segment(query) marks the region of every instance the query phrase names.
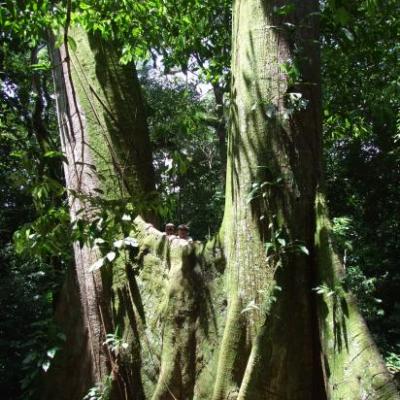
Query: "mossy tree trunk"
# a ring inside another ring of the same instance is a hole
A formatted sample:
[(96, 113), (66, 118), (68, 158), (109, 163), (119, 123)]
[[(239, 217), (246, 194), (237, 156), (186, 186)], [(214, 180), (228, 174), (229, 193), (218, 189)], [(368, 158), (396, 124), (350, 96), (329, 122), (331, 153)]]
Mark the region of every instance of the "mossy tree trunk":
[[(400, 399), (351, 297), (342, 285), (343, 272), (329, 241), (329, 226), (321, 186), (321, 103), (318, 42), (318, 0), (296, 1), (235, 0), (233, 12), (232, 100), (228, 146), (225, 215), (219, 234), (206, 245), (169, 238), (139, 217), (131, 227), (140, 244), (139, 254), (132, 262), (134, 267), (115, 265), (106, 280), (86, 270), (96, 257), (94, 249), (76, 247), (77, 273), (83, 313), (76, 323), (83, 322), (81, 345), (86, 361), (77, 366), (77, 376), (85, 377), (80, 387), (87, 389), (112, 370), (121, 390), (113, 390), (110, 398), (166, 400), (278, 399), (295, 400), (316, 399)], [(85, 196), (94, 197), (101, 187), (109, 197), (123, 196), (130, 191), (142, 198), (152, 192), (151, 155), (138, 154), (149, 149), (138, 84), (133, 71), (118, 65), (112, 47), (76, 29), (71, 31), (78, 46), (70, 61), (70, 72), (61, 48), (60, 73), (56, 78), (59, 94), (58, 107), (64, 150), (70, 163), (65, 166), (68, 186), (85, 197), (70, 197), (72, 218), (81, 207), (90, 215)], [(123, 338), (131, 345), (120, 360), (110, 359), (102, 345), (105, 333), (112, 332), (117, 324), (123, 326)], [(68, 392), (64, 399), (79, 400), (83, 389)], [(137, 107), (136, 119), (131, 120), (130, 107)], [(94, 162), (98, 174), (90, 166)], [(122, 183), (121, 191), (114, 190)]]
[[(229, 139), (226, 200), (224, 221), (228, 306), (225, 328), (219, 352), (219, 360), (213, 399), (303, 399), (398, 398), (396, 391), (351, 297), (345, 290), (341, 278), (343, 274), (328, 240), (329, 228), (326, 223), (326, 210), (321, 204), (321, 104), (318, 39), (318, 1), (297, 1), (235, 0), (234, 7), (230, 135)], [(322, 295), (315, 292), (317, 286)]]
[[(90, 218), (90, 205), (86, 204), (84, 197), (97, 196), (100, 183), (95, 171), (93, 156), (89, 148), (87, 125), (87, 121), (83, 115), (72, 77), (64, 45), (53, 53), (54, 75), (55, 88), (57, 93), (57, 113), (61, 139), (62, 150), (65, 155), (64, 171), (70, 209), (71, 220), (75, 222), (80, 214), (84, 213), (83, 217)], [(73, 248), (76, 265), (72, 280), (68, 280), (68, 292), (70, 299), (78, 296), (80, 305), (76, 312), (82, 316), (76, 320), (81, 326), (72, 330), (77, 337), (67, 337), (68, 346), (78, 347), (83, 362), (79, 364), (76, 356), (74, 366), (68, 371), (62, 369), (59, 373), (54, 372), (56, 384), (46, 387), (44, 398), (51, 398), (55, 393), (58, 379), (62, 379), (69, 375), (75, 386), (72, 391), (66, 390), (72, 396), (82, 396), (88, 387), (108, 374), (107, 362), (102, 347), (104, 335), (98, 308), (98, 296), (96, 292), (102, 293), (102, 284), (98, 274), (89, 273), (88, 267), (98, 259), (99, 255), (94, 249), (74, 243)], [(74, 299), (69, 303), (76, 304)], [(63, 302), (69, 301), (63, 297)], [(71, 321), (66, 321), (66, 326)]]
[(317, 2), (293, 2), (290, 7), (279, 1), (239, 1), (234, 4), (230, 138), (229, 136), (227, 186), (224, 224), (229, 292), (228, 319), (220, 352), (219, 368), (213, 399), (224, 399), (231, 393), (232, 398), (249, 399), (294, 399), (325, 398), (324, 387), (319, 359), (319, 341), (312, 288), (316, 283), (314, 262), (304, 252), (303, 245), (312, 252), (314, 232), (314, 199), (320, 174), (320, 139), (321, 131), (318, 44)]
[[(146, 207), (154, 196), (154, 176), (150, 143), (138, 79), (133, 65), (121, 66), (115, 48), (95, 35), (87, 35), (80, 26), (69, 28), (69, 35), (77, 45), (75, 50), (62, 45), (59, 49), (51, 48), (54, 68), (54, 80), (57, 97), (57, 111), (62, 147), (65, 157), (64, 169), (72, 222), (82, 219), (91, 222), (98, 210), (98, 199), (111, 200), (131, 199), (138, 210), (151, 220), (154, 214), (150, 207)], [(67, 334), (67, 345), (51, 370), (43, 391), (43, 398), (81, 399), (91, 387), (105, 382), (111, 376), (114, 381), (112, 392), (114, 398), (141, 398), (140, 382), (135, 385), (132, 381), (135, 371), (131, 366), (127, 369), (116, 365), (116, 359), (104, 344), (107, 333), (114, 333), (117, 326), (124, 326), (118, 318), (128, 318), (129, 307), (121, 300), (128, 292), (125, 264), (116, 266), (113, 271), (92, 271), (90, 267), (101, 257), (98, 248), (74, 243), (73, 248), (75, 256), (75, 270), (69, 273), (58, 309), (58, 319)], [(132, 326), (123, 332), (124, 336), (132, 336)], [(134, 343), (129, 339), (131, 353), (135, 353)], [(69, 310), (74, 305), (76, 310)]]

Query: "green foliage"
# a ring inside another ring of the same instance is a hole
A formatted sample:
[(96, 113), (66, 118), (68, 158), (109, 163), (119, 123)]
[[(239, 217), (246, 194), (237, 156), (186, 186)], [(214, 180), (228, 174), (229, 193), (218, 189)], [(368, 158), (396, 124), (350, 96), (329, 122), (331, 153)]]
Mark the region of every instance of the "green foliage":
[(120, 337), (118, 325), (114, 333), (106, 335), (106, 339), (104, 343), (110, 350), (115, 356), (118, 356), (119, 352), (128, 348), (129, 344), (126, 342)]
[[(399, 374), (400, 372), (400, 354), (398, 353), (389, 352), (385, 358), (386, 364), (389, 370), (392, 374)], [(397, 347), (399, 351), (399, 346), (397, 346)]]
[(323, 39), (322, 56), (324, 91), (324, 131), (328, 197), (331, 214), (336, 218), (334, 227), (336, 240), (340, 255), (346, 266), (346, 281), (355, 294), (364, 315), (381, 348), (393, 351), (392, 344), (400, 341), (398, 296), (400, 278), (398, 267), (399, 252), (398, 241), (400, 207), (399, 198), (399, 156), (397, 139), (399, 132), (398, 118), (400, 106), (399, 99), (399, 77), (396, 72), (399, 55), (397, 32), (400, 26), (397, 16), (400, 10), (398, 1), (368, 1), (346, 2), (337, 0), (326, 2), (322, 15)]
[[(113, 249), (105, 253), (104, 257), (102, 257), (96, 261), (93, 265), (89, 266), (89, 271), (95, 271), (99, 269), (104, 265), (108, 264), (112, 264), (121, 254), (125, 255), (125, 252), (123, 250), (127, 249), (128, 251), (134, 249), (137, 254), (138, 246), (138, 242), (132, 237), (126, 237), (118, 240), (113, 243)], [(100, 238), (95, 239), (95, 244), (100, 247), (104, 246), (104, 241)], [(129, 258), (133, 258), (133, 251), (130, 251)], [(104, 255), (104, 249), (103, 252)]]
[(274, 6), (273, 10), (275, 14), (282, 16), (285, 16), (293, 12), (296, 8), (296, 6), (292, 3), (290, 3), (279, 7), (278, 6)]
[(282, 265), (282, 257), (289, 253), (294, 253), (303, 254), (308, 256), (309, 252), (306, 246), (301, 242), (299, 240), (289, 241), (285, 229), (276, 227), (275, 217), (272, 222), (270, 222), (268, 227), (270, 231), (270, 241), (265, 243), (265, 249), (267, 257), (270, 260), (278, 267)]
[(136, 239), (130, 236), (132, 233), (132, 222), (138, 212), (129, 199), (111, 200), (105, 200), (99, 197), (85, 197), (85, 205), (93, 210), (89, 218), (84, 216), (86, 210), (82, 209), (78, 214), (78, 218), (72, 223), (71, 230), (71, 242), (78, 242), (80, 246), (97, 247), (104, 256), (114, 251), (114, 255), (110, 254), (107, 258), (115, 258), (120, 251), (130, 250), (135, 253), (138, 246)]
[(300, 70), (296, 62), (296, 60), (288, 60), (288, 61), (280, 65), (280, 68), (283, 73), (287, 76), (288, 82), (289, 87), (293, 86), (301, 80), (301, 75)]
[(82, 2), (77, 2), (74, 11), (74, 18), (80, 21), (86, 29), (98, 32), (106, 39), (113, 37), (121, 43), (121, 62), (126, 63), (136, 60), (145, 60), (151, 57), (156, 58), (161, 55), (164, 68), (168, 72), (177, 67), (183, 71), (200, 72), (203, 78), (210, 82), (223, 86), (227, 84), (229, 57), (231, 15), (230, 10), (230, 2), (226, 0), (217, 3), (211, 0), (201, 1), (197, 0), (190, 3), (182, 0), (176, 1), (169, 1), (151, 0), (144, 2), (129, 0), (117, 3), (104, 0), (100, 1), (86, 0)]
[(58, 290), (61, 271), (54, 270), (53, 266), (34, 259), (24, 259), (14, 253), (11, 247), (6, 247), (0, 254), (0, 259), (2, 267), (2, 277), (0, 285), (0, 305), (2, 317), (0, 321), (0, 387), (5, 398), (18, 398), (22, 391), (24, 399), (37, 398), (36, 386), (42, 374), (47, 371), (58, 349), (62, 347), (65, 338), (54, 323), (53, 318), (53, 307), (54, 297)]
[(39, 216), (32, 222), (24, 225), (15, 231), (13, 238), (16, 252), (20, 254), (30, 255), (34, 257), (39, 257), (43, 259), (48, 259), (54, 256), (63, 256), (70, 252), (71, 240), (71, 235), (69, 214), (66, 208), (62, 207), (50, 207), (46, 212)]
[(46, 0), (17, 2), (12, 0), (7, 0), (2, 2), (0, 10), (0, 26), (2, 26), (2, 31), (8, 35), (18, 36), (20, 40), (23, 40), (31, 49), (39, 44), (47, 34), (47, 29), (56, 29), (63, 25), (65, 14), (62, 5), (58, 2)]
[(268, 194), (272, 187), (273, 188), (274, 188), (282, 186), (283, 180), (284, 179), (280, 176), (277, 177), (271, 180), (259, 182), (256, 182), (252, 183), (252, 186), (250, 191), (247, 197), (247, 202), (250, 203), (256, 199), (263, 199), (263, 201), (266, 201)]
[(149, 78), (143, 70), (142, 81), (144, 85), (145, 97), (147, 108), (151, 139), (153, 144), (153, 157), (156, 167), (156, 172), (158, 176), (157, 189), (165, 208), (160, 210), (163, 221), (167, 222), (171, 220), (177, 223), (190, 223), (193, 238), (200, 239), (217, 230), (222, 216), (222, 209), (224, 200), (221, 174), (222, 168), (217, 138), (214, 129), (209, 124), (207, 116), (213, 113), (213, 101), (208, 97), (201, 97), (195, 86), (187, 83), (178, 78), (173, 81)]
[(111, 375), (106, 377), (102, 383), (91, 388), (89, 390), (82, 400), (110, 400), (111, 388), (112, 381), (112, 377)]
[[(62, 156), (58, 150), (58, 141), (55, 129), (57, 125), (50, 95), (50, 74), (46, 52), (37, 48), (43, 29), (41, 16), (35, 23), (32, 17), (43, 12), (43, 4), (26, 3), (25, 11), (19, 12), (14, 2), (5, 2), (0, 11), (1, 16), (9, 18), (0, 47), (1, 76), (0, 89), (0, 222), (1, 229), (0, 250), (1, 277), (0, 282), (0, 391), (5, 398), (38, 399), (37, 386), (41, 378), (49, 368), (56, 353), (63, 345), (64, 337), (55, 324), (53, 318), (54, 305), (62, 283), (65, 269), (71, 257), (68, 229), (69, 218), (64, 205), (65, 193), (60, 177)], [(14, 235), (15, 247), (10, 246)]]

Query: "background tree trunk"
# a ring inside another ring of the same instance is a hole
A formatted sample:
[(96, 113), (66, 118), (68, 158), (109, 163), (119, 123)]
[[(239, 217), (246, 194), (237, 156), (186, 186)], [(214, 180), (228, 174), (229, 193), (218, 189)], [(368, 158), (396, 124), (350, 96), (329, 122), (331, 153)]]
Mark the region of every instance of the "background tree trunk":
[(329, 235), (330, 227), (324, 196), (319, 192), (316, 201), (317, 225), (316, 230), (316, 257), (318, 265), (318, 272), (319, 286), (321, 294), (318, 300), (318, 311), (319, 325), (323, 354), (323, 361), (326, 389), (329, 399), (357, 398), (378, 399), (399, 399), (400, 397), (392, 377), (388, 372), (379, 352), (358, 309), (356, 302), (351, 293), (347, 292), (344, 283), (345, 272), (336, 253), (334, 252)]

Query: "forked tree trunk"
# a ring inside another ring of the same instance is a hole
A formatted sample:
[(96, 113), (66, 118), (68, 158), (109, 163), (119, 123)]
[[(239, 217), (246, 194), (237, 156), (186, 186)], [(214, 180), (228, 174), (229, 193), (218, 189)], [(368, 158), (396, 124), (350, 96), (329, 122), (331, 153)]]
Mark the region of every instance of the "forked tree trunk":
[[(111, 399), (196, 400), (247, 400), (400, 399), (352, 299), (346, 291), (341, 280), (343, 273), (330, 244), (327, 213), (321, 192), (321, 105), (318, 44), (318, 1), (236, 0), (234, 4), (231, 111), (228, 153), (225, 214), (220, 233), (206, 245), (167, 237), (140, 218), (135, 219), (133, 229), (140, 243), (140, 251), (132, 269), (113, 268), (111, 292), (120, 297), (118, 312), (108, 314), (111, 328), (119, 324), (124, 324), (124, 338), (132, 343), (129, 352), (119, 365), (124, 370), (122, 382), (124, 391), (113, 391)], [(86, 71), (90, 84), (80, 83), (75, 92), (80, 110), (69, 84), (71, 77), (62, 62), (64, 74), (56, 78), (61, 93), (58, 107), (65, 151), (70, 162), (66, 168), (67, 183), (75, 190), (90, 195), (99, 183), (82, 159), (90, 162), (93, 157), (96, 167), (113, 164), (118, 171), (118, 160), (127, 160), (134, 142), (127, 142), (114, 120), (127, 117), (114, 99), (124, 99), (126, 86), (111, 94), (101, 86), (103, 81), (110, 90), (124, 72), (120, 67), (105, 68), (114, 58), (107, 59), (108, 50), (99, 50), (98, 42), (88, 42), (85, 35), (76, 35), (78, 50), (71, 64), (77, 71)], [(103, 371), (110, 372), (110, 364), (101, 345), (103, 336), (101, 316), (96, 310), (110, 309), (110, 297), (101, 292), (101, 282), (84, 268), (92, 261), (92, 250), (76, 248), (78, 274), (84, 321), (88, 335), (85, 355), (92, 368), (91, 383), (101, 381)], [(89, 154), (95, 137), (104, 124), (109, 126), (112, 143), (110, 153), (97, 146), (96, 154), (108, 154), (104, 165), (98, 155)], [(140, 182), (141, 164), (133, 157), (134, 168), (123, 168), (120, 175), (127, 188)], [(74, 202), (82, 208), (82, 200), (71, 199), (72, 217), (76, 214)], [(84, 82), (80, 72), (74, 72), (72, 81)], [(78, 365), (77, 370), (85, 376), (88, 367)], [(79, 400), (79, 396), (71, 394), (64, 399)], [(86, 183), (76, 177), (91, 177)], [(110, 180), (114, 174), (106, 173)]]

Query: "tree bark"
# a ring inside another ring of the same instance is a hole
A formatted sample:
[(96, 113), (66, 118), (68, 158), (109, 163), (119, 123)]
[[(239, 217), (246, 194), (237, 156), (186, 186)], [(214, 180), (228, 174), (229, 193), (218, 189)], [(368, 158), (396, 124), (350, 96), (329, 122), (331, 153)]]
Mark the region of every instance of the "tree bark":
[[(150, 201), (149, 195), (154, 195), (155, 183), (151, 147), (141, 91), (135, 66), (134, 64), (120, 65), (116, 43), (104, 41), (96, 34), (86, 35), (81, 28), (73, 28), (71, 33), (74, 37), (78, 48), (72, 53), (71, 62), (77, 81), (77, 90), (81, 92), (81, 97), (85, 112), (93, 121), (93, 128), (98, 129), (93, 135), (92, 141), (99, 141), (107, 138), (107, 148), (96, 151), (100, 157), (110, 153), (115, 172), (119, 173), (119, 180), (123, 182), (124, 188), (131, 196), (139, 212), (149, 215), (143, 203)], [(101, 160), (97, 160), (97, 164), (101, 164)]]
[[(240, 399), (265, 398), (272, 399), (287, 398), (293, 399), (324, 398), (322, 376), (318, 359), (319, 352), (312, 298), (313, 265), (307, 256), (296, 251), (298, 242), (312, 250), (314, 229), (313, 200), (320, 172), (320, 138), (321, 132), (319, 67), (318, 50), (313, 40), (318, 40), (317, 19), (308, 15), (317, 11), (317, 2), (294, 2), (295, 10), (281, 17), (276, 11), (285, 2), (256, 0), (252, 1), (236, 1), (234, 6), (230, 137), (228, 147), (227, 186), (224, 225), (226, 232), (225, 247), (229, 280), (229, 311), (232, 325), (227, 325), (220, 351), (220, 364), (213, 399), (222, 399), (232, 393)], [(292, 97), (301, 95), (308, 104), (306, 109), (290, 109)], [(301, 73), (301, 80), (291, 82), (284, 68), (295, 68), (294, 62)], [(236, 378), (228, 371), (238, 362), (241, 370)], [(270, 250), (268, 256), (265, 248), (268, 242)]]
[(225, 183), (226, 173), (226, 138), (227, 134), (226, 125), (226, 119), (224, 113), (224, 89), (221, 85), (217, 83), (212, 84), (213, 89), (216, 107), (215, 111), (217, 118), (217, 120), (214, 126), (218, 140), (218, 148), (221, 162), (223, 166), (221, 169), (221, 180), (223, 184)]
[[(82, 217), (89, 219), (92, 207), (82, 196), (88, 197), (97, 196), (97, 190), (100, 186), (99, 180), (93, 168), (93, 161), (87, 134), (87, 123), (75, 92), (73, 79), (68, 69), (67, 65), (70, 61), (66, 59), (65, 45), (53, 52), (53, 63), (57, 66), (54, 70), (54, 79), (57, 96), (57, 115), (60, 132), (62, 149), (68, 162), (64, 163), (64, 171), (70, 209), (71, 220), (76, 222), (79, 214), (83, 213)], [(99, 311), (98, 295), (102, 296), (102, 284), (98, 273), (89, 272), (89, 268), (99, 257), (98, 252), (94, 249), (74, 243), (74, 251), (76, 267), (75, 271), (79, 288), (80, 303), (83, 317), (79, 322), (83, 324), (80, 334), (85, 338), (83, 346), (77, 346), (82, 348), (83, 359), (88, 359), (91, 368), (87, 368), (87, 363), (83, 361), (73, 373), (83, 382), (83, 390), (87, 389), (87, 385), (102, 380), (108, 373), (107, 361), (102, 346), (105, 336), (104, 330), (101, 323)], [(86, 368), (81, 371), (80, 366)]]
[[(66, 158), (64, 170), (72, 223), (82, 219), (89, 221), (96, 215), (99, 193), (103, 193), (103, 199), (120, 199), (131, 195), (137, 209), (150, 219), (154, 216), (154, 211), (143, 202), (154, 194), (154, 176), (151, 154), (151, 150), (138, 80), (133, 67), (119, 65), (116, 51), (97, 37), (88, 35), (80, 27), (73, 27), (68, 32), (78, 47), (72, 51), (63, 45), (58, 50), (51, 46), (54, 69), (54, 82), (57, 95), (57, 112), (62, 148)], [(69, 335), (66, 340), (69, 346), (50, 372), (44, 391), (44, 398), (81, 399), (92, 386), (105, 384), (111, 374), (113, 382), (112, 394), (115, 399), (134, 399), (142, 397), (141, 381), (131, 382), (135, 375), (134, 362), (127, 369), (122, 365), (116, 366), (117, 362), (104, 344), (106, 334), (113, 333), (120, 322), (118, 318), (128, 318), (129, 304), (120, 305), (119, 297), (127, 293), (128, 280), (124, 265), (117, 265), (112, 272), (103, 270), (92, 272), (89, 268), (101, 257), (97, 247), (73, 245), (75, 257), (75, 270), (66, 284), (70, 299), (74, 297), (74, 282), (77, 281), (81, 310), (76, 310), (79, 317), (66, 313), (59, 318), (61, 324)], [(132, 326), (128, 326), (122, 335), (130, 344), (129, 351), (135, 353)], [(75, 358), (73, 348), (81, 350), (82, 362), (77, 363), (71, 368), (71, 357)], [(59, 309), (65, 308), (68, 303), (77, 304), (64, 295), (60, 302)], [(60, 394), (58, 382), (75, 382), (75, 386), (66, 386), (64, 391)], [(73, 329), (68, 328), (70, 323), (75, 324)]]

